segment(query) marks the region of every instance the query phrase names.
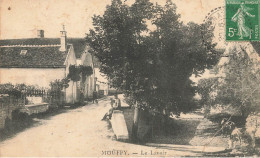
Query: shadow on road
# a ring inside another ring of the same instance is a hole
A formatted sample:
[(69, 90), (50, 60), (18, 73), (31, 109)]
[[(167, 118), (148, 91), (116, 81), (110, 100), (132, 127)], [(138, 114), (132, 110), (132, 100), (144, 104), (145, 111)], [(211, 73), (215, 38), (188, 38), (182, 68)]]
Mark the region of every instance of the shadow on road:
[(19, 133), (34, 127), (41, 125), (41, 120), (50, 120), (51, 118), (52, 117), (60, 114), (65, 113), (69, 111), (68, 109), (60, 109), (56, 108), (58, 109), (51, 109), (43, 113), (31, 115), (32, 116), (28, 116), (21, 118), (19, 118), (19, 116), (15, 119), (12, 120), (8, 119), (7, 119), (5, 124), (6, 124), (4, 129), (0, 130), (0, 142), (2, 142), (8, 139), (10, 139), (17, 135)]
[(189, 119), (175, 119), (177, 120), (173, 120), (172, 127), (169, 134), (165, 135), (164, 133), (159, 131), (155, 132), (154, 136), (153, 137), (149, 142), (149, 143), (168, 144), (187, 145), (188, 145), (190, 141), (195, 135), (197, 127), (198, 126), (200, 122), (199, 120)]

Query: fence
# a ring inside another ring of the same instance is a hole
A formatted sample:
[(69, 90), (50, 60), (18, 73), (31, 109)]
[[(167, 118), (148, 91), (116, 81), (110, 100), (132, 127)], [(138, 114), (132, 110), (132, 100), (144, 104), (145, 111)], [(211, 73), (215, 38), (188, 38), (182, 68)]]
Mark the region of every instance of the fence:
[[(0, 129), (5, 127), (5, 123), (6, 119), (12, 119), (12, 112), (16, 110), (23, 112), (26, 106), (31, 106), (27, 104), (29, 104), (33, 105), (34, 104), (48, 103), (49, 107), (57, 107), (63, 105), (65, 96), (64, 92), (56, 91), (34, 89), (32, 90), (24, 90), (20, 95), (4, 94), (0, 94)], [(40, 108), (39, 106), (38, 109)]]
[[(29, 104), (39, 103), (44, 102), (49, 104), (50, 105), (59, 105), (64, 103), (65, 99), (65, 93), (61, 91), (53, 91), (42, 89), (43, 90), (36, 89), (32, 89), (34, 90), (25, 90), (20, 94), (22, 95), (3, 94), (0, 94), (0, 108), (3, 108), (9, 106), (13, 106), (20, 107)], [(34, 102), (35, 101), (37, 102)]]
[[(33, 100), (29, 100), (29, 98), (41, 98), (41, 102), (49, 103), (50, 106), (54, 106), (59, 105), (59, 106), (63, 104), (65, 100), (65, 96), (64, 92), (60, 91), (52, 91), (44, 89), (40, 90), (35, 89), (33, 90), (25, 90), (24, 94), (23, 95), (25, 96), (26, 100), (25, 99), (25, 104), (32, 104), (34, 103)], [(36, 101), (39, 102), (39, 100)]]

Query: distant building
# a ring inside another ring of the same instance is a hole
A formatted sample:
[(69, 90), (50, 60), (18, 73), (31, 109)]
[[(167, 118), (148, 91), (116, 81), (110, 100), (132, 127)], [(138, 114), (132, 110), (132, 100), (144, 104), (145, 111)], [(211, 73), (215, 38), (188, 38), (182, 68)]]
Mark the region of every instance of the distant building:
[[(81, 58), (85, 51), (86, 45), (84, 39), (78, 38), (67, 38), (66, 32), (65, 30), (61, 31), (61, 38), (44, 38), (44, 31), (40, 29), (37, 33), (37, 38), (20, 39), (16, 39), (0, 40), (0, 79), (1, 83), (10, 83), (14, 84), (23, 83), (30, 85), (36, 85), (40, 87), (49, 87), (50, 82), (57, 79), (61, 79), (65, 78), (69, 74), (69, 65), (76, 65), (80, 64), (80, 60), (76, 60)], [(79, 98), (79, 83), (73, 84), (71, 81), (65, 91), (65, 101), (69, 103), (77, 101)], [(89, 61), (88, 65), (93, 65), (92, 61), (87, 60)], [(90, 86), (93, 84), (91, 80)], [(84, 64), (87, 65), (86, 60)]]
[(107, 76), (101, 72), (100, 73), (100, 69), (96, 67), (93, 69), (95, 70), (96, 84), (96, 85), (98, 88), (99, 93), (103, 95), (112, 95), (117, 93), (121, 93), (121, 92), (114, 88), (110, 87), (110, 82)]
[(109, 83), (106, 77), (103, 73), (101, 73), (99, 68), (95, 68), (95, 75), (97, 82), (99, 93), (103, 94), (104, 95), (108, 95), (109, 87)]

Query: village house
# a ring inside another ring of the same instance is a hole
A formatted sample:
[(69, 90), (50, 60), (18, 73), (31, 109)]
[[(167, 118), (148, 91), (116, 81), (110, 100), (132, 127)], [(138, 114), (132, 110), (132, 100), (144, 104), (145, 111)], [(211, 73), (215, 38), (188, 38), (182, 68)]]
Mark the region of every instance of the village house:
[(96, 87), (96, 81), (95, 74), (93, 56), (88, 50), (88, 46), (86, 46), (84, 51), (81, 55), (80, 60), (80, 65), (87, 66), (88, 66), (92, 67), (93, 71), (93, 74), (91, 76), (87, 76), (85, 79), (81, 78), (80, 87), (82, 90), (83, 94), (85, 98), (92, 98), (93, 96), (93, 92), (99, 90)]
[[(63, 79), (69, 74), (69, 65), (80, 65), (82, 58), (83, 54), (89, 53), (85, 51), (86, 47), (85, 42), (83, 38), (67, 38), (67, 34), (64, 28), (61, 32), (60, 38), (44, 38), (44, 30), (37, 30), (37, 38), (17, 39), (0, 40), (0, 78), (1, 84), (6, 83), (18, 84), (23, 83), (29, 85), (35, 85), (39, 87), (50, 88), (49, 86), (50, 82), (54, 81), (57, 79)], [(79, 100), (80, 93), (91, 94), (87, 93), (94, 90), (94, 74), (89, 77), (85, 81), (89, 86), (88, 92), (81, 92), (80, 89), (80, 83), (73, 83), (71, 80), (69, 83), (69, 87), (65, 89), (65, 96), (64, 101), (68, 103), (73, 103)], [(84, 59), (83, 64), (93, 66), (92, 60), (86, 60), (86, 56)], [(89, 54), (87, 58), (92, 58)]]
[(100, 96), (104, 95), (106, 96), (110, 94), (114, 94), (118, 91), (114, 88), (110, 88), (108, 79), (107, 78), (105, 74), (101, 73), (99, 67), (100, 67), (100, 63), (97, 58), (90, 53), (89, 48), (90, 47), (86, 46), (84, 51), (81, 55), (81, 57), (77, 59), (77, 65), (90, 66), (93, 68), (93, 75), (89, 76), (87, 76), (85, 81), (81, 81), (80, 84), (82, 90), (83, 88), (83, 93), (85, 98), (92, 98), (93, 96), (93, 91), (97, 91), (99, 95)]

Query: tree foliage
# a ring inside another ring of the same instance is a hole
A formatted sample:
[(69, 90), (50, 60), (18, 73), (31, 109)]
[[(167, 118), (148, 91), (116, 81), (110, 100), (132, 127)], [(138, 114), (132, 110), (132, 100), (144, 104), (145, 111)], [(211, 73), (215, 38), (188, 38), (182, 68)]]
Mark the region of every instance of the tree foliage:
[[(241, 110), (243, 116), (246, 117), (249, 113), (254, 112), (260, 111), (259, 102), (260, 104), (260, 66), (258, 62), (254, 62), (248, 57), (247, 53), (243, 50), (238, 50), (235, 46), (232, 50), (229, 55), (229, 61), (224, 65), (218, 68), (223, 70), (224, 75), (220, 77), (202, 80), (199, 84), (199, 89), (198, 91), (202, 98), (203, 103), (212, 106), (219, 104), (222, 105), (230, 105), (237, 108)], [(209, 96), (214, 92), (214, 97)]]
[(66, 77), (65, 79), (60, 79), (62, 80), (58, 79), (54, 80), (55, 81), (50, 82), (50, 90), (48, 90), (52, 93), (56, 93), (61, 92), (64, 88), (68, 88), (69, 86), (69, 81)]
[[(93, 22), (94, 27), (87, 36), (86, 39), (91, 49), (101, 63), (101, 72), (105, 73), (109, 78), (113, 87), (123, 90), (126, 95), (129, 96), (142, 107), (155, 109), (161, 112), (166, 109), (173, 112), (188, 111), (195, 107), (191, 102), (196, 89), (192, 88), (192, 81), (188, 78), (194, 73), (199, 74), (216, 63), (218, 57), (216, 53), (208, 51), (203, 43), (200, 33), (201, 26), (193, 23), (186, 25), (179, 21), (180, 15), (176, 13), (177, 6), (169, 0), (164, 6), (152, 3), (148, 0), (137, 0), (130, 7), (120, 0), (112, 0), (111, 5), (107, 6), (106, 10), (103, 15), (94, 15)], [(155, 31), (150, 29), (149, 21), (155, 27)]]
[(39, 88), (35, 86), (31, 85), (22, 84), (18, 84), (14, 85), (10, 83), (6, 83), (4, 84), (0, 84), (0, 94), (8, 94), (10, 96), (20, 97), (26, 92), (31, 91), (40, 90), (43, 88)]

